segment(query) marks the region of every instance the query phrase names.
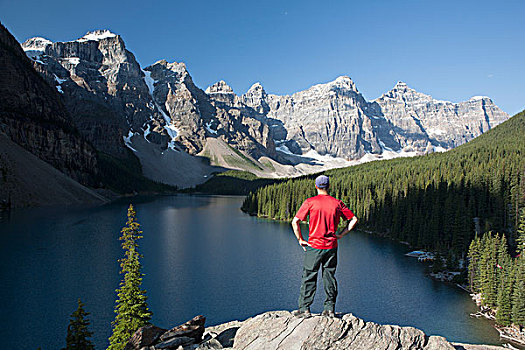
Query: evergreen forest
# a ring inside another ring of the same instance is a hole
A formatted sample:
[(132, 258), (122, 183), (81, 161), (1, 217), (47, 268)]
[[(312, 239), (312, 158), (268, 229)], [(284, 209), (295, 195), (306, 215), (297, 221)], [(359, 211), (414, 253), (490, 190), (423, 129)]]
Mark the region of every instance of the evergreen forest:
[[(512, 252), (516, 246), (516, 229), (519, 217), (519, 210), (525, 206), (525, 110), (507, 121), (469, 142), (445, 153), (437, 153), (411, 158), (401, 158), (372, 162), (351, 167), (331, 170), (323, 173), (330, 176), (330, 194), (344, 202), (359, 218), (358, 228), (408, 243), (414, 247), (439, 252), (445, 257), (457, 261), (466, 257), (470, 244), (476, 233), (492, 231), (504, 234)], [(316, 194), (313, 180), (319, 173), (268, 185), (249, 193), (241, 209), (253, 215), (281, 220), (291, 220), (304, 200)]]
[(495, 312), (496, 323), (501, 326), (508, 326), (515, 325), (520, 328), (525, 326), (525, 258), (524, 254), (525, 234), (525, 210), (521, 210), (518, 232), (517, 256), (513, 257), (509, 254), (507, 241), (505, 235), (491, 232), (486, 233), (481, 237), (476, 236), (470, 246), (468, 257), (469, 261), (469, 279), (470, 289), (475, 293), (479, 294), (481, 305)]

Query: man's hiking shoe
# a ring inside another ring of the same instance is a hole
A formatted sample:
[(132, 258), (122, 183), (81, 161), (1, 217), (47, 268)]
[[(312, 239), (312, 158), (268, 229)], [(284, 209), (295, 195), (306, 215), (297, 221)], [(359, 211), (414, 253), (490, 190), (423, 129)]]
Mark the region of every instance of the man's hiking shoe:
[(303, 318), (307, 318), (311, 317), (311, 314), (309, 310), (294, 310), (292, 313), (293, 316)]
[(334, 311), (328, 310), (324, 310), (321, 314), (321, 316), (325, 316), (327, 317), (334, 318), (335, 316), (335, 315)]

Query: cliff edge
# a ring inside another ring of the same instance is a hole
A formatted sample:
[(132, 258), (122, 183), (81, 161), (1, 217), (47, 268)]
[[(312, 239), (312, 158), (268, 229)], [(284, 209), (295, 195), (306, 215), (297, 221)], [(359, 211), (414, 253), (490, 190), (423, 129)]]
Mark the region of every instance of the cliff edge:
[(360, 319), (351, 314), (339, 315), (335, 318), (314, 315), (309, 318), (294, 317), (289, 311), (271, 311), (256, 316), (245, 321), (233, 321), (204, 329), (204, 316), (199, 316), (185, 324), (174, 328), (168, 331), (152, 326), (143, 327), (137, 331), (125, 348), (127, 350), (184, 349), (224, 349), (263, 350), (280, 349), (286, 350), (299, 349), (349, 349), (370, 350), (405, 349), (418, 350), (493, 350), (505, 348), (496, 346), (474, 345), (451, 343), (441, 336), (427, 336), (421, 330), (411, 327), (403, 327), (392, 325), (381, 325)]

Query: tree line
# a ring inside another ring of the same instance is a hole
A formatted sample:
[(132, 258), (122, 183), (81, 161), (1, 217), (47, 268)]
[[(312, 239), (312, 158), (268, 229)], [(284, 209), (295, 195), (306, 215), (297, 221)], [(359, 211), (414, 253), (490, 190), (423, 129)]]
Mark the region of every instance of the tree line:
[(515, 325), (521, 328), (525, 326), (525, 209), (521, 209), (520, 218), (517, 231), (518, 235), (517, 254), (514, 258), (509, 252), (506, 236), (502, 234), (490, 232), (486, 233), (481, 237), (476, 236), (470, 245), (468, 254), (469, 260), (469, 284), (472, 291), (481, 295), (481, 301), (482, 305), (496, 311), (496, 323), (503, 326)]
[[(360, 227), (410, 244), (415, 247), (441, 252), (444, 256), (451, 255), (458, 259), (465, 257), (475, 232), (499, 231), (505, 234), (511, 246), (516, 244), (516, 228), (519, 209), (525, 206), (525, 112), (521, 112), (507, 121), (466, 144), (444, 153), (437, 153), (411, 158), (402, 158), (373, 162), (351, 167), (323, 172), (331, 178), (330, 194), (346, 203), (360, 220)], [(315, 194), (314, 182), (315, 174), (265, 186), (249, 193), (241, 209), (253, 215), (281, 220), (291, 220), (304, 200)]]

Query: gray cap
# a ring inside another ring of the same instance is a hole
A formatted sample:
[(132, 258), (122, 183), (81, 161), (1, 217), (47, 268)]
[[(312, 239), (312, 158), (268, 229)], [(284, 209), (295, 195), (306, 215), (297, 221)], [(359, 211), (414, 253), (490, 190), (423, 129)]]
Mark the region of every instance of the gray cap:
[(327, 188), (329, 185), (329, 177), (324, 175), (321, 175), (316, 178), (315, 183), (316, 187), (322, 189)]

